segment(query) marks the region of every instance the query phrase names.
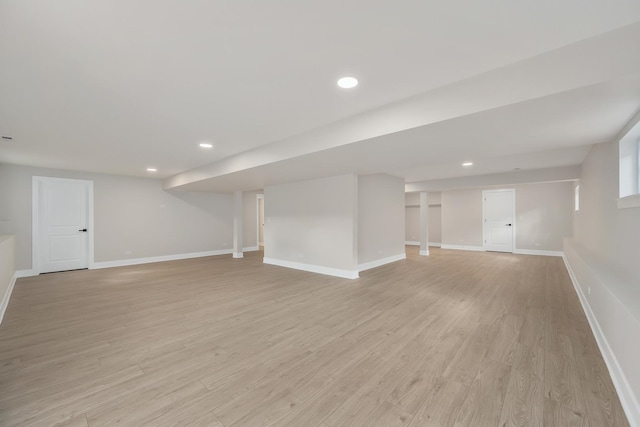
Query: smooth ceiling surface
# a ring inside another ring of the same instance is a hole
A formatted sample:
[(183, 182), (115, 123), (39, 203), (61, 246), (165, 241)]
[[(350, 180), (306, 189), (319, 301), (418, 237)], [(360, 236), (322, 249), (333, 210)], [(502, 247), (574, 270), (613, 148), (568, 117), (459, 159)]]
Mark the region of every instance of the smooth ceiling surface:
[[(13, 136), (13, 142), (0, 142), (0, 162), (140, 176), (148, 176), (144, 168), (155, 165), (167, 188), (228, 191), (335, 172), (327, 163), (354, 171), (391, 172), (411, 180), (434, 179), (466, 173), (457, 163), (472, 154), (475, 162), (488, 158), (482, 173), (499, 172), (525, 160), (528, 153), (549, 150), (549, 161), (556, 159), (551, 150), (576, 148), (565, 160), (575, 164), (586, 145), (614, 135), (640, 104), (636, 88), (640, 67), (633, 58), (640, 47), (640, 3), (635, 0), (583, 1), (357, 1), (298, 2), (294, 1), (156, 1), (114, 2), (1, 0), (0, 11), (0, 134)], [(419, 148), (405, 142), (404, 131), (428, 137), (442, 120), (458, 120), (456, 131), (425, 143)], [(532, 106), (529, 118), (522, 120), (520, 103), (556, 96), (564, 108), (554, 112), (554, 120)], [(334, 82), (342, 75), (358, 76), (361, 85), (350, 91), (339, 90)], [(486, 111), (496, 128), (494, 134), (466, 116)], [(488, 166), (501, 153), (525, 157)], [(373, 156), (401, 150), (407, 151), (387, 160)], [(352, 144), (347, 164), (339, 163), (347, 144)], [(482, 134), (482, 140), (468, 141), (459, 134)], [(599, 116), (589, 107), (596, 101), (604, 103)], [(207, 152), (196, 145), (205, 140), (215, 145)], [(511, 100), (493, 98), (493, 92), (510, 94)], [(447, 146), (453, 154), (439, 155), (439, 146)], [(567, 92), (578, 98), (564, 103), (562, 94)], [(380, 125), (362, 128), (368, 117)], [(271, 164), (282, 173), (262, 173)], [(438, 106), (425, 115), (424, 102)], [(514, 114), (520, 122), (502, 126)], [(322, 156), (322, 161), (307, 162), (307, 156)], [(545, 167), (544, 161), (539, 160), (528, 167)], [(524, 80), (527, 68), (537, 72)], [(347, 137), (339, 127), (352, 129)], [(571, 63), (582, 65), (570, 73)]]

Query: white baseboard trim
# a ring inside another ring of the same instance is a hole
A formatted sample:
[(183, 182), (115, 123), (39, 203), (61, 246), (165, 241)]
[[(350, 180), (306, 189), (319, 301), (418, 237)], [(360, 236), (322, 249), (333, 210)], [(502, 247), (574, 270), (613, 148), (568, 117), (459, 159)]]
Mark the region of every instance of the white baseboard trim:
[(391, 256), (376, 260), (361, 264), (358, 267), (358, 271), (361, 272), (387, 264), (401, 260), (406, 259), (406, 253), (401, 253), (403, 254), (399, 254)]
[(39, 275), (37, 274), (35, 270), (29, 269), (27, 270), (17, 270), (15, 273), (16, 280), (17, 279), (27, 277), (31, 277)]
[(420, 250), (419, 253), (420, 256), (428, 256), (429, 254), (429, 250), (427, 249), (425, 250)]
[(19, 278), (16, 271), (12, 277), (10, 281), (9, 285), (0, 303), (0, 325), (2, 321), (7, 308), (8, 308), (9, 301), (14, 287), (17, 279)]
[(234, 252), (233, 251), (232, 256), (234, 259), (238, 259), (243, 258), (243, 252)]
[(202, 257), (231, 254), (233, 249), (224, 249), (222, 250), (208, 251), (189, 253), (151, 257), (127, 259), (101, 262), (94, 262), (90, 267), (90, 269), (97, 269), (117, 267), (127, 266), (151, 263), (177, 260)]
[(458, 245), (442, 244), (441, 247), (443, 249), (465, 250), (470, 251), (484, 251), (484, 248), (481, 246), (476, 246)]
[(355, 270), (348, 270), (332, 268), (315, 265), (294, 262), (264, 257), (262, 262), (266, 264), (289, 268), (321, 274), (350, 279), (355, 279), (359, 278), (359, 273)]
[(36, 276), (39, 275), (33, 270), (30, 269), (26, 270), (19, 270), (15, 271), (13, 275), (9, 285), (0, 303), (0, 325), (3, 318), (6, 310), (8, 306), (11, 295), (17, 279)]
[(565, 255), (563, 253), (562, 258), (566, 267), (588, 321), (613, 382), (622, 406), (631, 426), (640, 426), (640, 404), (635, 397), (635, 395), (622, 369), (603, 332), (573, 271)]
[[(405, 245), (412, 246), (420, 246), (420, 242), (418, 241), (405, 241)], [(439, 242), (429, 242), (428, 245), (432, 247), (441, 247), (441, 243)]]
[(519, 249), (514, 249), (513, 252), (515, 254), (535, 255), (544, 256), (551, 256), (562, 257), (564, 252), (560, 251), (553, 251), (541, 250)]
[(259, 250), (259, 246), (252, 246), (250, 247), (243, 247), (243, 252), (248, 252), (257, 251)]

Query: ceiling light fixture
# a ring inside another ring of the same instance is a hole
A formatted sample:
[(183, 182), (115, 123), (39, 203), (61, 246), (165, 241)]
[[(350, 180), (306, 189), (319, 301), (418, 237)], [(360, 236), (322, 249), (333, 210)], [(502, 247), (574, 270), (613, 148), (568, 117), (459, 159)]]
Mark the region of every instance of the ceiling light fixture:
[(467, 167), (469, 166), (472, 166), (473, 164), (473, 162), (466, 162), (461, 165)]
[(213, 144), (209, 143), (201, 143), (198, 145), (202, 148), (206, 148), (208, 149), (213, 148)]
[(348, 77), (343, 77), (338, 80), (337, 83), (340, 88), (348, 89), (353, 88), (358, 85), (358, 80), (354, 77), (346, 76)]
[(148, 172), (157, 172), (157, 169), (156, 168), (152, 168), (150, 167), (145, 170)]

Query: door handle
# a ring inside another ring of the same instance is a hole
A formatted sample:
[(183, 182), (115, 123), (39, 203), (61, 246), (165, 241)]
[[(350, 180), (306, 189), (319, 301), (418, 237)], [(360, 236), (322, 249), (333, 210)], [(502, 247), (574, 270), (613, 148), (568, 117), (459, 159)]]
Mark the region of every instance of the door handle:
[(510, 223), (508, 224), (505, 225), (507, 226), (512, 226), (512, 224)]
[(81, 232), (85, 232), (89, 231), (85, 228), (83, 229), (77, 230)]

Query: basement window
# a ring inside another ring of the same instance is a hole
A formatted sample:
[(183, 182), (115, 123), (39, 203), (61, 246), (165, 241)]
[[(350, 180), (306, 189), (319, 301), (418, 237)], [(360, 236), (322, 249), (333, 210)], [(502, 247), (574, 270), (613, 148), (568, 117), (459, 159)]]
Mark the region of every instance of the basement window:
[(627, 126), (628, 130), (619, 141), (619, 191), (618, 208), (627, 208), (640, 207), (640, 113), (634, 117), (634, 120)]

